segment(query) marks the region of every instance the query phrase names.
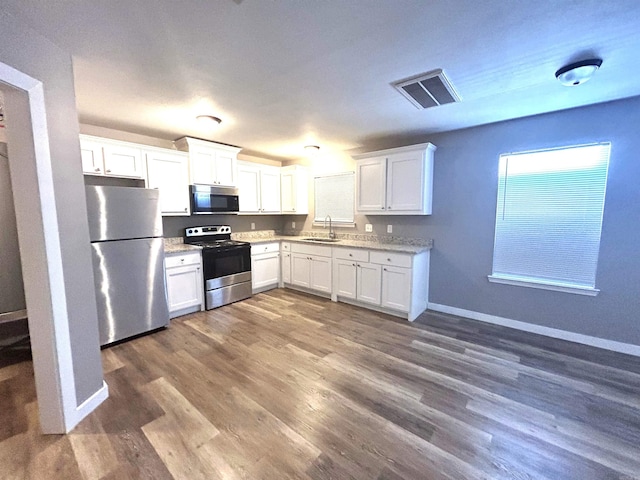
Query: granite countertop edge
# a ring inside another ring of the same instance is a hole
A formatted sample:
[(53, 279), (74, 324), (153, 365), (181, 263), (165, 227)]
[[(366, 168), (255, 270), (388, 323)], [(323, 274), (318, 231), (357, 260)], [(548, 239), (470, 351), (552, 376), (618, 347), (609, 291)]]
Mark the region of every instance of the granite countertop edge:
[(386, 251), (415, 254), (424, 252), (432, 249), (432, 245), (414, 245), (395, 243), (385, 243), (369, 241), (342, 239), (337, 242), (322, 242), (306, 240), (298, 236), (276, 235), (271, 237), (249, 238), (245, 236), (242, 240), (250, 242), (252, 245), (272, 242), (277, 241), (288, 241), (290, 242), (338, 247), (364, 248), (374, 250)]
[(199, 251), (203, 249), (201, 247), (182, 243), (169, 243), (165, 241), (164, 250), (165, 255), (184, 253), (192, 251)]
[[(260, 235), (253, 237), (249, 235), (243, 234), (236, 239), (248, 242), (255, 245), (273, 242), (287, 241), (289, 242), (329, 246), (333, 247), (360, 248), (374, 250), (404, 253), (415, 254), (431, 250), (433, 246), (433, 241), (426, 241), (422, 240), (420, 244), (386, 242), (382, 242), (366, 240), (355, 240), (346, 238), (342, 238), (337, 242), (322, 242), (307, 240), (302, 236), (298, 236), (277, 234), (265, 236), (266, 235)], [(182, 243), (182, 238), (178, 237), (174, 238), (165, 238), (164, 251), (166, 255), (178, 254), (193, 251), (200, 251), (201, 247)]]

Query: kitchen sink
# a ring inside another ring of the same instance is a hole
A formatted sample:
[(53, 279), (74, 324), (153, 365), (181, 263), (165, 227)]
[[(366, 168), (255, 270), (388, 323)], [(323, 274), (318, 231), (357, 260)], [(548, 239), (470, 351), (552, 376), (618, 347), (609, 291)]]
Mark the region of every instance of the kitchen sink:
[(341, 241), (338, 239), (324, 238), (316, 237), (313, 237), (309, 238), (304, 238), (301, 240), (308, 241), (318, 242), (325, 243), (333, 243)]

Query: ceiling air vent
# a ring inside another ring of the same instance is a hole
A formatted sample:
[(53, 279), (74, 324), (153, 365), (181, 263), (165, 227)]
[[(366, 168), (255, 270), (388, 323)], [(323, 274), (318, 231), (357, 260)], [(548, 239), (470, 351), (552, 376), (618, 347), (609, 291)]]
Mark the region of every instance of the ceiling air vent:
[(459, 102), (461, 99), (450, 82), (445, 76), (444, 72), (440, 69), (438, 69), (406, 79), (392, 83), (392, 86), (396, 89), (415, 106), (420, 109), (423, 109), (449, 103)]

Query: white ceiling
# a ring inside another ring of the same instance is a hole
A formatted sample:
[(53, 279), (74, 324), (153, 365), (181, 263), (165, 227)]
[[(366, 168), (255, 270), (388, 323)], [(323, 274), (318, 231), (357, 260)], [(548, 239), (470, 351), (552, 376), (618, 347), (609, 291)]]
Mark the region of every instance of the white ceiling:
[[(640, 0), (100, 0), (2, 0), (3, 8), (73, 55), (80, 122), (172, 140), (189, 135), (241, 146), (246, 152), (276, 158), (302, 157), (304, 144), (320, 144), (324, 151), (360, 151), (399, 139), (639, 95), (638, 54), (640, 50)], [(390, 82), (442, 67), (460, 94), (463, 102), (419, 111), (391, 87)], [(603, 65), (592, 80), (578, 87), (564, 87), (553, 77), (556, 70), (569, 62), (594, 56), (603, 58)], [(220, 116), (224, 122), (214, 131), (203, 130), (194, 119), (199, 113)]]

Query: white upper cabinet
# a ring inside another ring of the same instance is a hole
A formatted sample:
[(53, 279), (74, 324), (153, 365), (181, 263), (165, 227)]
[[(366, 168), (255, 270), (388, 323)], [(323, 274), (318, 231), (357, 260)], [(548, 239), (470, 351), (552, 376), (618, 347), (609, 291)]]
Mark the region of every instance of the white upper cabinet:
[(145, 168), (143, 162), (142, 150), (139, 145), (121, 142), (83, 135), (81, 135), (80, 140), (82, 164), (84, 174), (132, 178), (143, 178), (145, 173)]
[(359, 213), (389, 215), (429, 215), (432, 211), (433, 161), (436, 147), (430, 143), (416, 145), (356, 155), (356, 209)]
[(241, 213), (260, 213), (261, 204), (260, 185), (260, 170), (257, 165), (240, 163), (238, 166), (238, 179), (239, 201), (239, 209)]
[(254, 163), (238, 162), (238, 181), (240, 208), (240, 213), (265, 214), (280, 214), (280, 167), (276, 167)]
[(356, 167), (357, 197), (356, 207), (358, 211), (363, 212), (384, 213), (386, 206), (386, 157), (373, 157), (358, 161)]
[(81, 135), (80, 141), (82, 164), (82, 169), (85, 174), (102, 175), (104, 174), (104, 164), (103, 160), (102, 143), (84, 138)]
[(188, 154), (181, 152), (174, 152), (167, 150), (145, 150), (145, 156), (147, 168), (147, 188), (159, 188), (161, 211), (163, 216), (190, 216), (189, 177)]
[(103, 146), (105, 174), (124, 177), (142, 178), (144, 175), (144, 169), (141, 149), (137, 146), (123, 145), (106, 144)]
[(308, 174), (306, 168), (298, 165), (293, 165), (280, 168), (281, 176), (281, 210), (282, 214), (295, 214), (304, 215), (308, 214)]
[(280, 193), (281, 188), (280, 167), (261, 167), (260, 176), (260, 181), (261, 203), (262, 208), (261, 213), (266, 214), (278, 214), (281, 212)]
[(241, 149), (239, 148), (192, 138), (188, 137), (183, 137), (175, 142), (176, 147), (180, 150), (189, 152), (190, 170), (190, 183), (195, 184), (230, 186), (237, 186), (237, 154)]

